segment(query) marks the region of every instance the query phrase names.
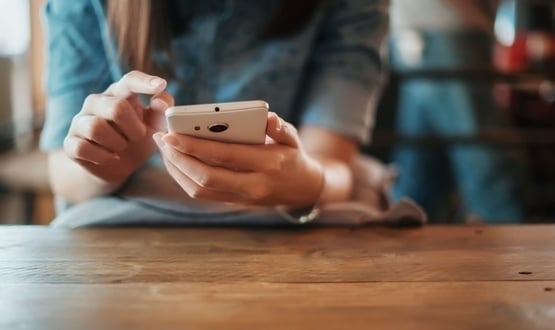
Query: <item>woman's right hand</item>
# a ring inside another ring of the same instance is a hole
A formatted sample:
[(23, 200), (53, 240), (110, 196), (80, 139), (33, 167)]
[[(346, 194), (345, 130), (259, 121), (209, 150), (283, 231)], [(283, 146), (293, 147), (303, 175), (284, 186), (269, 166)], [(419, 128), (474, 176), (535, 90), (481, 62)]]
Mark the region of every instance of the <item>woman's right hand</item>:
[[(64, 141), (64, 151), (67, 156), (79, 164), (94, 176), (107, 183), (118, 185), (122, 183), (138, 168), (144, 164), (156, 149), (151, 136), (155, 131), (165, 131), (164, 111), (174, 103), (173, 97), (164, 91), (167, 84), (164, 79), (137, 71), (131, 71), (110, 86), (103, 94), (92, 94), (87, 97), (81, 110), (73, 119), (67, 136)], [(139, 99), (139, 94), (152, 95), (149, 106), (143, 106)]]

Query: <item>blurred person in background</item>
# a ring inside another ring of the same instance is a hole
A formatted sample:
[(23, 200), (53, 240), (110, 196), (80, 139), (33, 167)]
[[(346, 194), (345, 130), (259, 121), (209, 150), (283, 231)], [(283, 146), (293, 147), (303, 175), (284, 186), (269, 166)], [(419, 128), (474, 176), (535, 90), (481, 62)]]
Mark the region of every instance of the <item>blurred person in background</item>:
[[(523, 204), (519, 191), (521, 187), (520, 172), (515, 172), (515, 163), (503, 149), (484, 144), (461, 144), (453, 143), (440, 148), (433, 146), (400, 145), (394, 152), (393, 159), (400, 173), (394, 188), (395, 197), (408, 196), (419, 202), (428, 212), (432, 221), (437, 218), (455, 187), (463, 210), (462, 218), (468, 221), (476, 220), (490, 223), (519, 222), (523, 217)], [(391, 10), (391, 26), (390, 51), (392, 68), (399, 72), (424, 69), (461, 70), (472, 68), (492, 68), (493, 23), (498, 1), (470, 0), (393, 0)], [(470, 137), (484, 129), (502, 127), (504, 122), (495, 108), (490, 84), (486, 82), (466, 81), (455, 79), (414, 78), (400, 83), (396, 124), (397, 132), (407, 138), (432, 135), (438, 137), (461, 136)]]

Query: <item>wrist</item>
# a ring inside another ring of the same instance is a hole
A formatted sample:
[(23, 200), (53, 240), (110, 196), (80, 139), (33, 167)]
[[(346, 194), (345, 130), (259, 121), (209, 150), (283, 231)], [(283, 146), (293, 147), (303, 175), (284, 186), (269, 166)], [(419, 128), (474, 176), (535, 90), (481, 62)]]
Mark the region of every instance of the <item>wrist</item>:
[(316, 198), (312, 199), (315, 201), (309, 206), (301, 209), (292, 209), (285, 206), (281, 205), (276, 206), (275, 209), (278, 214), (287, 221), (291, 223), (298, 224), (303, 224), (314, 221), (319, 217), (320, 213), (320, 207), (323, 195), (326, 185), (326, 178), (324, 167), (321, 165), (319, 165), (319, 180)]

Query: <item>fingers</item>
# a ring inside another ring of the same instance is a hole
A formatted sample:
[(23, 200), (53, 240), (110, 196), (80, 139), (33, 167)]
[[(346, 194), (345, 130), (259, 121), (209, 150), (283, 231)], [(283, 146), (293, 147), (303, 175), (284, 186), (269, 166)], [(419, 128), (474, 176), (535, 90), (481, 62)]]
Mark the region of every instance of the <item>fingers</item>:
[(214, 166), (223, 167), (239, 171), (243, 171), (262, 172), (272, 174), (280, 171), (287, 166), (287, 160), (292, 158), (300, 144), (296, 129), (290, 124), (282, 120), (276, 115), (272, 113), (268, 116), (268, 126), (267, 131), (271, 137), (276, 143), (257, 145), (231, 144), (208, 140), (180, 134), (167, 134), (162, 137), (163, 141), (174, 148), (181, 153), (188, 155), (200, 160), (205, 163)]
[(87, 97), (80, 113), (73, 119), (68, 136), (64, 143), (64, 149), (69, 158), (76, 160), (87, 161), (94, 164), (102, 164), (118, 158), (120, 153), (127, 149), (130, 144), (144, 139), (147, 131), (145, 126), (128, 100), (112, 96), (98, 94), (94, 94)]
[[(146, 128), (141, 119), (130, 103), (127, 100), (111, 96), (96, 94), (92, 94), (86, 98), (81, 114), (82, 115), (90, 115), (100, 117), (106, 121), (120, 134), (127, 140), (133, 142), (144, 138), (146, 132)], [(92, 140), (96, 141), (96, 139), (89, 136)], [(82, 133), (79, 136), (87, 136)]]
[(170, 162), (165, 159), (164, 158), (164, 162), (167, 170), (170, 175), (187, 194), (190, 198), (210, 200), (224, 201), (234, 203), (244, 203), (244, 199), (239, 197), (234, 194), (230, 193), (211, 190), (205, 187), (200, 186), (192, 180), (174, 165)]
[(145, 94), (154, 95), (163, 91), (167, 85), (167, 82), (163, 79), (159, 77), (150, 75), (139, 71), (131, 71), (123, 76), (120, 80), (111, 85), (106, 91), (105, 94), (121, 97), (125, 98), (134, 94)]
[(163, 112), (168, 108), (174, 106), (175, 102), (173, 96), (170, 94), (166, 92), (161, 92), (161, 93), (154, 95), (150, 100), (150, 108), (153, 110)]
[(119, 156), (118, 155), (91, 141), (73, 136), (67, 136), (64, 141), (64, 150), (71, 159), (78, 161), (84, 161), (98, 165), (103, 164), (109, 161), (118, 160)]
[(164, 143), (161, 137), (163, 134), (155, 134), (154, 138), (168, 166), (169, 165), (182, 174), (173, 178), (182, 177), (184, 180), (180, 184), (187, 192), (192, 197), (202, 198), (226, 201), (240, 202), (245, 203), (259, 202), (265, 199), (268, 195), (270, 191), (268, 185), (264, 183), (256, 173), (237, 172), (219, 167), (211, 166), (194, 158), (181, 153), (172, 147)]
[(279, 144), (284, 144), (296, 148), (300, 147), (300, 140), (296, 128), (291, 124), (279, 118), (277, 114), (271, 112), (268, 114), (267, 129), (267, 135)]
[[(146, 136), (148, 127), (162, 130), (165, 129), (165, 121), (162, 115), (166, 108), (174, 104), (173, 96), (162, 91), (166, 86), (166, 80), (137, 71), (131, 71), (114, 84), (103, 94), (90, 94), (85, 101), (81, 112), (76, 118), (76, 122), (70, 130), (70, 134), (93, 142), (110, 152), (122, 150), (122, 146), (126, 145), (122, 140), (129, 142), (139, 141)], [(151, 100), (150, 110), (145, 110), (141, 104), (137, 93), (149, 93), (154, 94)], [(89, 117), (96, 117), (96, 120)]]
[(167, 131), (167, 128), (165, 116), (165, 110), (170, 107), (174, 105), (174, 99), (168, 92), (163, 92), (152, 97), (150, 101), (150, 110), (145, 111), (144, 123), (154, 131), (159, 132), (163, 132)]
[[(272, 151), (279, 148), (277, 145), (249, 145), (225, 143), (203, 139), (181, 134), (170, 133), (163, 136), (162, 139), (166, 144), (172, 147), (181, 153), (196, 158), (209, 165), (222, 167), (239, 171), (252, 172), (277, 172), (281, 170), (285, 157), (282, 153)], [(286, 149), (280, 152), (287, 152)]]
[[(80, 112), (72, 121), (68, 135), (64, 141), (64, 150), (67, 156), (86, 168), (92, 173), (106, 179), (120, 179), (125, 178), (135, 169), (146, 161), (155, 150), (155, 146), (150, 137), (153, 129), (146, 124), (157, 121), (151, 118), (159, 118), (167, 107), (173, 104), (173, 98), (168, 93), (162, 92), (166, 87), (167, 83), (164, 79), (137, 71), (132, 71), (113, 84), (103, 94), (92, 94), (87, 97)], [(149, 109), (144, 107), (140, 99), (140, 94), (153, 95)]]
[(74, 136), (96, 143), (97, 145), (102, 146), (110, 152), (121, 152), (127, 147), (128, 143), (126, 139), (107, 121), (99, 117), (87, 115), (88, 116), (81, 116), (75, 117), (73, 124)]

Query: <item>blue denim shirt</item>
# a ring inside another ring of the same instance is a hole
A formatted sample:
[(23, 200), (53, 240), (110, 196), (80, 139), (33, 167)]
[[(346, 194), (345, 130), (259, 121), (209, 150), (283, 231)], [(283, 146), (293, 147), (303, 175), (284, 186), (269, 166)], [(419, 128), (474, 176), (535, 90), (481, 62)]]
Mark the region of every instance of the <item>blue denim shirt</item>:
[[(175, 58), (175, 78), (169, 82), (168, 91), (175, 96), (176, 104), (210, 103), (238, 100), (263, 99), (269, 102), (271, 110), (288, 120), (324, 127), (362, 142), (368, 141), (373, 121), (374, 102), (382, 65), (379, 50), (386, 34), (388, 23), (388, 0), (331, 0), (329, 6), (323, 6), (300, 32), (286, 39), (256, 40), (254, 31), (260, 31), (272, 16), (280, 0), (203, 0), (203, 10), (196, 12), (187, 32), (172, 40), (172, 51)], [(103, 92), (112, 82), (119, 80), (128, 69), (119, 60), (105, 17), (105, 3), (101, 0), (49, 0), (45, 7), (45, 17), (48, 51), (46, 88), (48, 97), (46, 118), (41, 139), (41, 148), (47, 151), (61, 148), (72, 119), (80, 110), (87, 94)]]

